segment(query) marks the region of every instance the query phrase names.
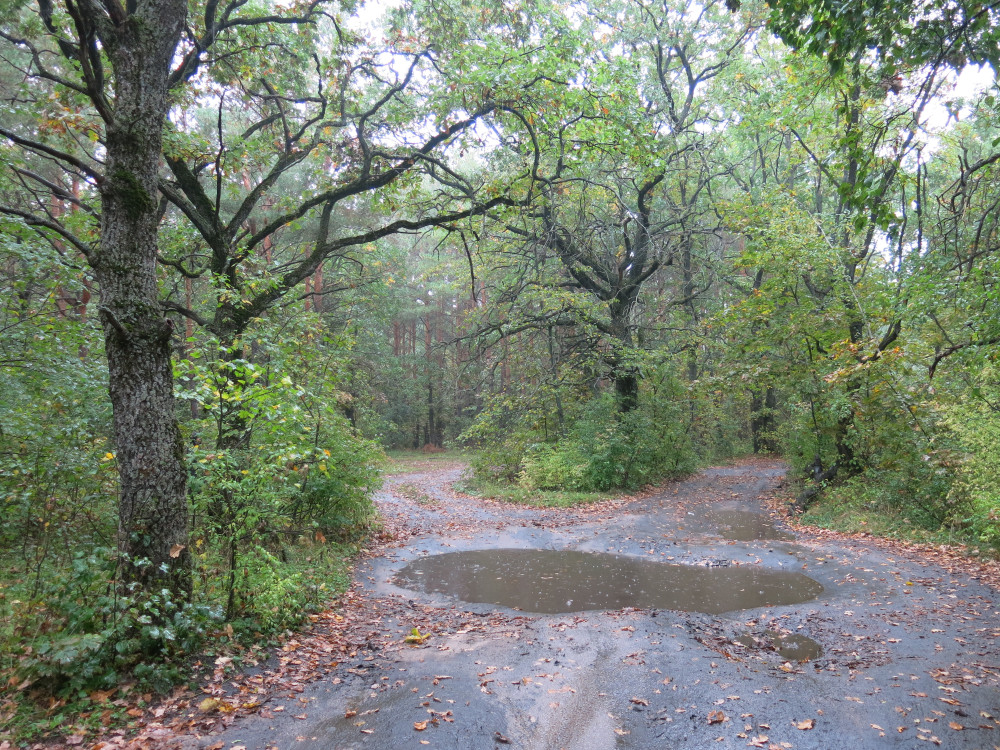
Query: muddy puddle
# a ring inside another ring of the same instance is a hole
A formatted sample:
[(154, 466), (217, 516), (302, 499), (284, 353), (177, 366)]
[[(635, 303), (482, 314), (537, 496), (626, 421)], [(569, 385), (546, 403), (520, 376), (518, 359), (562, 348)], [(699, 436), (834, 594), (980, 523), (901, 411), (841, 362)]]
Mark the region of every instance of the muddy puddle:
[(693, 611), (712, 614), (759, 607), (801, 603), (815, 598), (824, 590), (820, 583), (802, 574), (752, 566), (706, 567), (662, 563), (625, 556), (575, 551), (495, 549), (448, 553), (421, 558), (404, 567), (396, 576), (395, 584), (416, 591), (448, 595), (469, 603), (489, 603), (534, 613), (551, 614), (630, 607)]
[(726, 539), (737, 541), (776, 540), (788, 541), (794, 539), (794, 535), (775, 528), (773, 520), (765, 515), (748, 511), (736, 510), (720, 510), (706, 513), (705, 518), (717, 528), (719, 535)]
[(732, 639), (737, 643), (749, 649), (762, 649), (775, 651), (783, 659), (800, 662), (809, 661), (819, 658), (823, 653), (822, 646), (814, 640), (803, 635), (795, 633), (785, 634), (774, 631), (769, 631), (763, 636), (743, 635)]

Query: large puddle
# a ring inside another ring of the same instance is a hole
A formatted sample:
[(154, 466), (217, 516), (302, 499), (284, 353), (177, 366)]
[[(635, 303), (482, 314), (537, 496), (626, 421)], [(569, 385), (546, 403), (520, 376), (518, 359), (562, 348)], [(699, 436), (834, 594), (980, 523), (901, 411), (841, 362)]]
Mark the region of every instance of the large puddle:
[(718, 528), (720, 536), (726, 539), (737, 541), (772, 540), (790, 540), (795, 539), (793, 535), (775, 528), (773, 520), (765, 515), (748, 511), (734, 510), (721, 510), (707, 512), (705, 518)]
[(752, 566), (704, 567), (661, 563), (633, 557), (575, 551), (493, 549), (441, 554), (422, 558), (404, 567), (395, 578), (397, 585), (422, 592), (446, 594), (471, 603), (489, 603), (536, 613), (550, 614), (629, 607), (693, 611), (712, 614), (758, 607), (799, 603), (816, 598), (824, 589), (820, 583), (802, 574)]

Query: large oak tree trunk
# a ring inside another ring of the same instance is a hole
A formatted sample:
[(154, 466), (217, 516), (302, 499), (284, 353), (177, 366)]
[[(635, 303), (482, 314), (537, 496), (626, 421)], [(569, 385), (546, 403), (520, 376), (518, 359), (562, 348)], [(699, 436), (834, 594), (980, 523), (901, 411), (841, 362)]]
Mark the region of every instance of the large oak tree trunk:
[(187, 493), (183, 446), (175, 415), (171, 361), (171, 328), (158, 303), (156, 271), (158, 210), (156, 199), (163, 120), (168, 107), (168, 67), (181, 32), (186, 6), (180, 0), (147, 0), (126, 17), (112, 20), (113, 28), (103, 25), (102, 39), (115, 70), (115, 89), (107, 124), (105, 177), (101, 185), (102, 207), (100, 250), (93, 263), (99, 285), (101, 318), (104, 326), (120, 485), (118, 545), (124, 583), (137, 582), (147, 589), (166, 587), (182, 598), (191, 591), (190, 558), (187, 546)]

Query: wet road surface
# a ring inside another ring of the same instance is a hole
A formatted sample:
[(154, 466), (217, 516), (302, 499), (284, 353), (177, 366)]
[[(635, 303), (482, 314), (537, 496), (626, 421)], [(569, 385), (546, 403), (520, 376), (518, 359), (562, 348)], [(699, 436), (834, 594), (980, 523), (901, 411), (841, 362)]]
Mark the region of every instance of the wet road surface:
[(235, 721), (226, 731), (191, 739), (191, 747), (397, 750), (403, 748), (574, 750), (617, 748), (1000, 748), (1000, 626), (997, 591), (965, 573), (953, 572), (899, 546), (794, 530), (773, 517), (771, 498), (785, 471), (779, 462), (755, 461), (706, 471), (637, 499), (608, 501), (586, 510), (539, 510), (474, 499), (452, 491), (462, 466), (448, 463), (389, 478), (377, 499), (393, 541), (358, 567), (350, 600), (362, 603), (370, 617), (355, 649), (330, 657), (338, 662), (323, 678), (303, 687), (269, 692), (258, 714)]

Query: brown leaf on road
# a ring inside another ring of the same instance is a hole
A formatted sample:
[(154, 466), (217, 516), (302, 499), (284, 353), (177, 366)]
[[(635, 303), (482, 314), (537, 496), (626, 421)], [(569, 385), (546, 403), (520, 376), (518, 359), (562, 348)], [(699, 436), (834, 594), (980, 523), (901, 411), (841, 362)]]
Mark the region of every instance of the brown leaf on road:
[(414, 729), (417, 731), (424, 731), (427, 727), (429, 721), (425, 720), (424, 721), (414, 722)]
[(708, 713), (707, 719), (709, 725), (717, 724), (725, 722), (727, 718), (723, 711), (719, 710), (713, 710)]
[(800, 730), (812, 730), (815, 726), (815, 720), (810, 718), (797, 722), (792, 721), (795, 727)]
[(948, 723), (950, 728), (956, 731), (960, 731), (966, 728), (963, 725), (957, 722), (952, 721)]
[(641, 698), (635, 697), (630, 698), (630, 702), (634, 704), (648, 707), (650, 704), (648, 700)]

